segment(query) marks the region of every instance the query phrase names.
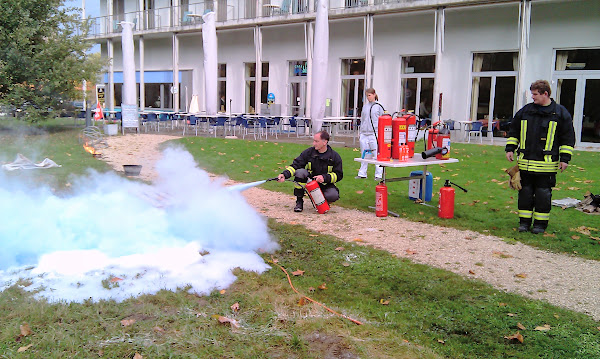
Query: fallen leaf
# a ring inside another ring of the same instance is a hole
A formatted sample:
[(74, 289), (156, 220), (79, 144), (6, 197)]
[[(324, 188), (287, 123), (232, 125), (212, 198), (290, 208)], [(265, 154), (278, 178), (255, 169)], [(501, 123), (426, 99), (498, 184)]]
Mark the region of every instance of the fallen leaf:
[(520, 342), (521, 343), (523, 343), (523, 336), (518, 332), (514, 334), (509, 336), (505, 336), (504, 338), (510, 340), (516, 340)]
[(475, 275), (475, 272), (473, 270), (469, 270), (469, 272), (468, 273), (472, 275)]
[(346, 262), (343, 262), (342, 265), (346, 267), (350, 266), (350, 263)]
[(28, 324), (26, 323), (22, 325), (20, 325), (20, 332), (22, 336), (27, 336), (32, 334), (32, 332)]
[(514, 277), (523, 278), (527, 278), (527, 274), (525, 273), (519, 273), (514, 275), (516, 276)]
[(576, 240), (580, 239), (580, 236), (574, 235), (570, 237), (574, 240)]
[(155, 332), (162, 333), (164, 332), (164, 329), (158, 326), (154, 326), (156, 327), (153, 327), (153, 329)]
[(315, 288), (313, 287), (309, 287), (308, 290), (310, 293), (315, 292)]
[(239, 302), (234, 303), (230, 308), (235, 312), (238, 312), (240, 308)]
[(123, 279), (118, 277), (112, 277), (110, 280), (111, 283), (114, 283), (119, 281), (123, 281)]
[(515, 315), (514, 313), (507, 313), (507, 316), (512, 317), (516, 316)]
[(517, 322), (517, 327), (522, 330), (526, 330), (526, 327), (519, 322), (518, 324)]
[(362, 190), (358, 191), (355, 192), (358, 194), (362, 194), (365, 192)]
[(555, 238), (556, 236), (555, 234), (547, 233), (546, 233), (542, 236), (546, 237)]
[(327, 289), (326, 284), (327, 283), (322, 283), (321, 285), (317, 287), (318, 289), (325, 290)]
[(137, 352), (136, 352), (134, 356), (133, 355), (133, 359), (143, 359), (143, 356)]
[(551, 329), (550, 325), (548, 324), (546, 324), (542, 326), (538, 326), (533, 330), (540, 331), (547, 331)]
[(227, 290), (223, 289), (218, 292), (222, 295), (226, 293), (226, 291)]
[(129, 326), (135, 323), (137, 321), (134, 319), (124, 319), (120, 321), (121, 325), (125, 327)]
[(352, 240), (355, 242), (364, 242), (364, 240), (360, 238), (356, 238)]
[(439, 342), (437, 343), (445, 344), (445, 341), (441, 339), (436, 340)]
[(317, 237), (320, 235), (314, 234), (309, 234), (310, 237)]
[(385, 305), (389, 305), (389, 300), (380, 299), (380, 304)]
[(305, 297), (301, 297), (297, 304), (299, 306), (304, 306), (306, 303), (306, 301)]
[(246, 170), (247, 171), (244, 171), (242, 172), (248, 174), (250, 172)]
[(302, 276), (305, 272), (306, 271), (298, 270), (291, 273), (295, 276)]
[(232, 327), (239, 328), (239, 324), (236, 320), (228, 318), (223, 316), (217, 315), (213, 315), (218, 321), (219, 323), (224, 324), (230, 324)]
[(407, 249), (404, 251), (409, 255), (413, 255), (418, 253), (418, 252), (413, 250)]
[(498, 307), (503, 307), (507, 306), (507, 304), (502, 302), (501, 301), (498, 305), (500, 306)]
[(32, 345), (33, 347), (33, 344), (29, 344), (29, 345), (22, 347), (20, 347), (17, 351), (18, 353), (23, 352), (24, 352), (30, 348)]
[(345, 249), (344, 247), (338, 247), (334, 249), (337, 251), (341, 251)]

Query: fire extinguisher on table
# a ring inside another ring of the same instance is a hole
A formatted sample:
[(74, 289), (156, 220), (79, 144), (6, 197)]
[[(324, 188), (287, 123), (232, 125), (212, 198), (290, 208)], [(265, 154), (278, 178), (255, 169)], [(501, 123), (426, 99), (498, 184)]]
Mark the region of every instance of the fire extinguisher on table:
[(401, 155), (400, 146), (407, 145), (407, 123), (405, 117), (396, 117), (392, 119), (392, 155), (392, 159), (400, 159)]
[(431, 156), (435, 155), (437, 160), (446, 160), (450, 158), (450, 133), (449, 129), (445, 126), (439, 129), (434, 127), (439, 126), (440, 122), (436, 122), (428, 132), (427, 146), (427, 150), (422, 153), (423, 160)]
[(380, 161), (389, 161), (391, 157), (392, 137), (392, 117), (388, 114), (384, 114), (378, 118), (378, 132), (377, 139), (378, 143), (377, 160)]
[(329, 211), (330, 207), (327, 201), (324, 196), (322, 191), (317, 181), (308, 178), (305, 188), (312, 202), (316, 209), (317, 209), (318, 213), (323, 214)]
[(439, 206), (438, 216), (441, 218), (445, 218), (449, 219), (454, 217), (454, 208), (455, 190), (450, 185), (454, 185), (462, 190), (466, 193), (467, 191), (466, 189), (446, 179), (444, 186), (440, 189)]

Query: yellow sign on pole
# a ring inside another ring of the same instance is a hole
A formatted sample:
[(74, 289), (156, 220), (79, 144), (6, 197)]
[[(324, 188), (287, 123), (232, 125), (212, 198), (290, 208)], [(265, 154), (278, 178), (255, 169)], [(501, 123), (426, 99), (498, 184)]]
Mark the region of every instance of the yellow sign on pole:
[(99, 103), (103, 108), (105, 104), (105, 85), (101, 84), (102, 85), (96, 85), (96, 93), (97, 103)]

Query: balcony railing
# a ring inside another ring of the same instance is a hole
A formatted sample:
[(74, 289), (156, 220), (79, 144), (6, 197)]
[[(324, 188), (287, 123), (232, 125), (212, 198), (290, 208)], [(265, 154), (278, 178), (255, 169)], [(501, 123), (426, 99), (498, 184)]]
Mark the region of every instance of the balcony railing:
[[(201, 16), (208, 11), (216, 11), (216, 21), (222, 23), (240, 20), (263, 19), (281, 19), (291, 15), (302, 14), (308, 14), (315, 6), (310, 7), (310, 1), (317, 2), (313, 0), (263, 0), (258, 10), (256, 0), (208, 0), (204, 2), (191, 4), (183, 6), (174, 6), (91, 18), (90, 37), (100, 37), (120, 33), (121, 29), (120, 22), (125, 21), (134, 23), (134, 31), (169, 31), (181, 28), (199, 26), (202, 22)], [(404, 3), (408, 0), (329, 0), (329, 9), (333, 11), (357, 9), (380, 5)]]

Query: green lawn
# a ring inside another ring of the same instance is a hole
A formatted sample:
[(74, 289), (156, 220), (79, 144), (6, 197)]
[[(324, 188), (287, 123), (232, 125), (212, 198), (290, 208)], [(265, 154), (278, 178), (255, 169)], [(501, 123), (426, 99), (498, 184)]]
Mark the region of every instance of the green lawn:
[[(485, 283), (395, 257), (383, 251), (341, 241), (300, 227), (269, 222), (271, 233), (281, 247), (276, 253), (262, 255), (266, 262), (274, 259), (289, 271), (305, 270), (303, 276), (291, 276), (298, 292), (365, 324), (358, 325), (305, 302), (291, 288), (284, 273), (276, 266), (261, 275), (236, 270), (237, 282), (222, 293), (216, 291), (207, 296), (165, 291), (117, 303), (112, 301), (50, 304), (33, 298), (16, 285), (0, 294), (0, 357), (47, 358), (133, 358), (137, 352), (145, 358), (550, 358), (600, 358), (600, 324), (584, 315), (494, 289)], [(506, 177), (502, 170), (506, 165), (501, 148), (476, 145), (455, 145), (453, 153), (461, 162), (431, 169), (435, 178), (434, 188), (436, 193), (445, 177), (470, 189), (467, 195), (457, 191), (456, 219), (443, 221), (437, 218), (437, 209), (415, 204), (407, 200), (407, 182), (390, 183), (390, 209), (414, 220), (476, 230), (554, 250), (598, 258), (595, 228), (587, 235), (570, 230), (580, 226), (599, 228), (598, 218), (572, 210), (553, 209), (550, 230), (555, 238), (516, 233), (513, 229), (516, 221), (514, 192), (507, 188)], [(199, 163), (210, 171), (248, 182), (273, 177), (296, 156), (306, 145), (190, 137), (178, 141), (188, 148)], [(43, 134), (35, 133), (18, 140), (15, 131), (0, 128), (0, 159), (11, 159), (19, 151), (36, 160), (50, 157), (64, 167), (31, 174), (11, 173), (13, 177), (51, 185), (58, 193), (69, 192), (71, 176), (83, 174), (89, 168), (108, 170), (107, 166), (83, 151), (76, 138), (80, 128), (67, 127)], [(568, 171), (559, 176), (558, 197), (579, 197), (587, 187), (596, 185), (598, 153), (577, 153)], [(374, 181), (354, 181), (358, 164), (351, 160), (359, 154), (351, 149), (338, 149), (345, 162), (346, 178), (339, 183), (342, 195), (339, 205), (367, 210), (374, 202)], [(268, 182), (262, 187), (291, 193), (292, 185)], [(222, 316), (239, 321), (239, 329), (221, 323), (214, 316)], [(29, 325), (32, 332), (21, 336), (20, 325)], [(518, 332), (523, 336), (523, 342), (506, 338)], [(395, 176), (410, 172), (399, 170), (389, 174)], [(239, 303), (239, 312), (230, 308)]]

